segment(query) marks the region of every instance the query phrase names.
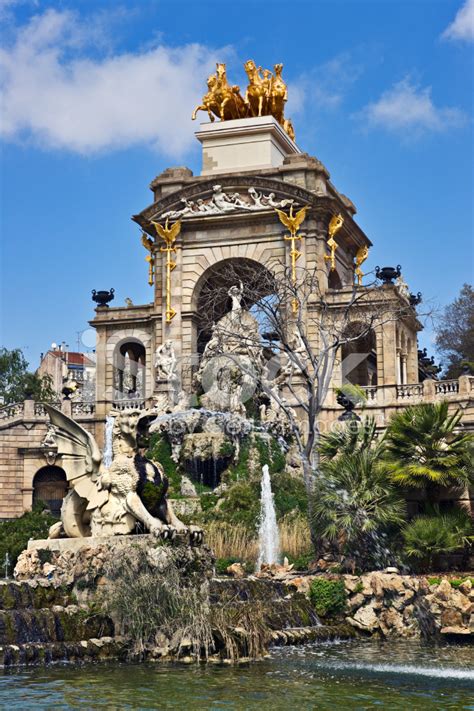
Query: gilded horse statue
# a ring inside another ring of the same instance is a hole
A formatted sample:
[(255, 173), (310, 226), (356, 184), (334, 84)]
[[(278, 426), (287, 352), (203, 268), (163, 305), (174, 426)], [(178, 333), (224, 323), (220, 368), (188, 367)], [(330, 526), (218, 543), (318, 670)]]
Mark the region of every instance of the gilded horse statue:
[(214, 121), (214, 114), (223, 121), (231, 119), (242, 118), (247, 115), (247, 108), (244, 100), (240, 94), (240, 88), (236, 85), (229, 85), (226, 74), (226, 65), (223, 63), (216, 63), (216, 75), (210, 75), (207, 80), (208, 92), (202, 99), (202, 104), (195, 108), (191, 118), (195, 121), (198, 110), (207, 111), (211, 121)]
[(267, 74), (263, 77), (259, 75), (263, 68), (257, 66), (253, 60), (248, 60), (244, 65), (249, 81), (245, 97), (245, 102), (249, 108), (252, 116), (261, 116), (266, 114), (266, 105), (268, 98), (271, 82)]
[(283, 64), (274, 64), (274, 74), (270, 70), (257, 67), (253, 60), (248, 60), (244, 65), (249, 81), (244, 99), (241, 95), (239, 86), (229, 84), (226, 74), (226, 64), (217, 62), (215, 75), (210, 75), (207, 80), (208, 91), (203, 98), (201, 104), (193, 111), (192, 120), (196, 119), (198, 111), (207, 111), (210, 121), (214, 121), (216, 116), (222, 121), (226, 120), (273, 115), (291, 139), (296, 140), (291, 120), (284, 117), (284, 110), (288, 95), (287, 86), (282, 77)]

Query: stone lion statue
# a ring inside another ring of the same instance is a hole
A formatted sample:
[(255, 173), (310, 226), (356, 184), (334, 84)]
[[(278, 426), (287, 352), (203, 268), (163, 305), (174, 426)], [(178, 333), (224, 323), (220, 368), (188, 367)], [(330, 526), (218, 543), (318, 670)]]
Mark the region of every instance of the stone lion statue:
[[(51, 527), (49, 535), (51, 539), (65, 535), (74, 538), (93, 536), (125, 535), (134, 532), (138, 522), (145, 531), (171, 539), (178, 533), (189, 533), (191, 543), (202, 543), (203, 531), (196, 526), (187, 526), (177, 518), (167, 497), (168, 481), (161, 465), (146, 458), (138, 440), (138, 428), (140, 420), (149, 421), (154, 414), (141, 410), (129, 410), (117, 415), (114, 422), (112, 441), (113, 460), (109, 467), (104, 466), (101, 453), (94, 437), (76, 422), (52, 406), (45, 405), (55, 432), (58, 451), (70, 486), (61, 508), (61, 521)], [(151, 512), (146, 508), (144, 501), (150, 501)]]

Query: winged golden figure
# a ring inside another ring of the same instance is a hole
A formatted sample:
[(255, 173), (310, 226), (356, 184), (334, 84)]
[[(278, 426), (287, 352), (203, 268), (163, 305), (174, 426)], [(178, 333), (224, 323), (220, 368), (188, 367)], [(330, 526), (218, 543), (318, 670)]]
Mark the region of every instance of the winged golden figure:
[(174, 223), (170, 228), (168, 225), (168, 218), (166, 218), (165, 227), (156, 222), (152, 221), (152, 223), (155, 228), (158, 235), (165, 241), (168, 248), (171, 248), (181, 230), (181, 221), (179, 220)]
[(362, 285), (362, 278), (364, 275), (360, 267), (361, 267), (362, 263), (366, 261), (369, 253), (369, 247), (366, 245), (362, 245), (357, 251), (355, 258), (355, 269), (354, 274), (357, 279), (357, 283), (359, 286)]
[(293, 206), (290, 206), (290, 210), (289, 214), (287, 214), (281, 210), (277, 209), (276, 210), (280, 220), (288, 229), (292, 237), (294, 237), (298, 230), (300, 226), (303, 222), (306, 216), (307, 211), (309, 210), (309, 206), (305, 206), (298, 211), (294, 216), (293, 213)]
[(328, 230), (329, 238), (333, 238), (336, 233), (337, 233), (344, 223), (344, 219), (341, 214), (338, 214), (333, 216), (329, 224)]
[(144, 231), (141, 236), (142, 245), (144, 246), (147, 251), (151, 252), (154, 244), (154, 242)]

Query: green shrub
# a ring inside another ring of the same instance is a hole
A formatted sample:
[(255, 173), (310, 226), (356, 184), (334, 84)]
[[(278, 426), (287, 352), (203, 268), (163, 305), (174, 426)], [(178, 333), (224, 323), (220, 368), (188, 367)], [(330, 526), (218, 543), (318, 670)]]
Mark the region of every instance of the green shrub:
[(298, 556), (293, 556), (287, 553), (283, 552), (282, 556), (288, 559), (289, 563), (293, 565), (295, 570), (307, 570), (311, 562), (313, 562), (315, 558), (315, 554), (313, 550)]
[(251, 482), (239, 481), (232, 485), (226, 492), (219, 510), (216, 514), (220, 520), (224, 520), (230, 523), (242, 524), (251, 529), (255, 529), (257, 524), (260, 508), (260, 486), (259, 482)]
[(472, 534), (472, 523), (470, 515), (461, 510), (441, 515), (422, 515), (415, 518), (404, 527), (403, 534), (405, 555), (415, 562), (420, 570), (429, 570), (433, 564), (433, 559), (437, 555), (461, 549), (465, 546), (468, 539)]
[(347, 595), (343, 580), (332, 580), (319, 577), (312, 581), (309, 592), (310, 600), (317, 614), (323, 617), (334, 617), (340, 615), (345, 611), (347, 600)]
[(171, 456), (171, 446), (165, 436), (160, 434), (155, 434), (151, 436), (149, 449), (145, 455), (150, 459), (159, 462), (162, 466), (170, 484), (171, 493), (176, 494), (180, 494), (181, 477), (178, 472), (177, 465)]
[(45, 509), (43, 504), (39, 503), (34, 506), (32, 511), (26, 513), (18, 518), (6, 521), (0, 522), (0, 564), (1, 576), (5, 573), (4, 563), (6, 554), (8, 553), (10, 563), (9, 564), (8, 574), (11, 575), (16, 564), (19, 554), (27, 547), (28, 539), (47, 539), (49, 528), (58, 520)]
[(285, 515), (291, 512), (299, 512), (306, 515), (307, 511), (307, 494), (303, 479), (293, 477), (283, 472), (275, 473), (271, 472), (272, 490), (274, 494), (274, 498), (275, 508), (278, 520), (282, 519)]

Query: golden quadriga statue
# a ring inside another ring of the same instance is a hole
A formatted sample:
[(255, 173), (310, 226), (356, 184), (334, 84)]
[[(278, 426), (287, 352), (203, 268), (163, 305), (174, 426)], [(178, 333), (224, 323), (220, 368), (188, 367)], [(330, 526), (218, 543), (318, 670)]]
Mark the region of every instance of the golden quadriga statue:
[(286, 85), (282, 78), (283, 64), (275, 64), (274, 73), (267, 69), (257, 66), (253, 60), (248, 60), (244, 65), (249, 81), (244, 99), (241, 95), (239, 85), (229, 85), (226, 74), (226, 65), (222, 63), (216, 63), (216, 74), (208, 77), (207, 81), (208, 91), (203, 98), (201, 103), (193, 112), (192, 119), (195, 120), (198, 111), (207, 111), (211, 122), (216, 116), (222, 121), (226, 120), (269, 115), (273, 115), (292, 140), (296, 140), (291, 120), (284, 117), (284, 109), (288, 94)]

